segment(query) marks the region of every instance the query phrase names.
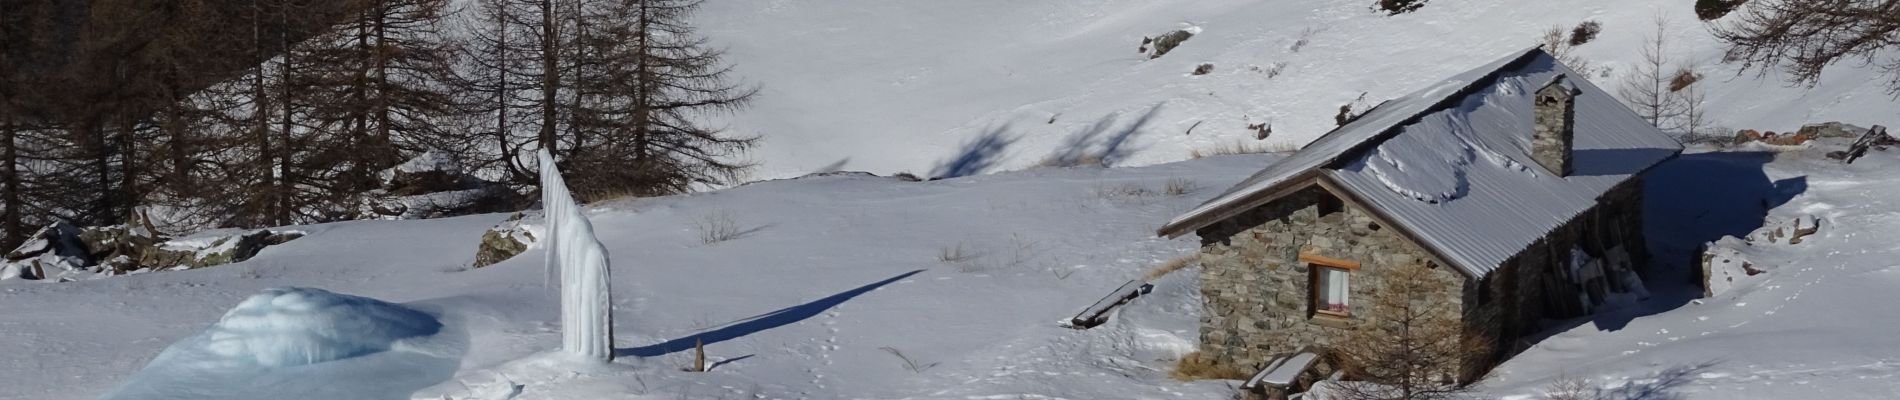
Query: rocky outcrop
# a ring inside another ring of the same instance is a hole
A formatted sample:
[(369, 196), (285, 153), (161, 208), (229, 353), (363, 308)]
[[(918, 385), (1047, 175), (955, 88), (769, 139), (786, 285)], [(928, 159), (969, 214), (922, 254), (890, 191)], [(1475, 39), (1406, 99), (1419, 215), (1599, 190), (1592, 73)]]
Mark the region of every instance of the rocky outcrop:
[(158, 233), (144, 217), (135, 217), (134, 221), (120, 225), (81, 228), (63, 221), (49, 225), (32, 235), (30, 240), (5, 255), (4, 263), (0, 263), (0, 279), (53, 280), (64, 281), (91, 277), (121, 275), (136, 272), (200, 268), (244, 261), (255, 256), (266, 247), (284, 243), (302, 236), (302, 232), (264, 229), (219, 235), (174, 239)]
[(1858, 137), (1861, 133), (1866, 131), (1866, 128), (1850, 125), (1837, 121), (1804, 125), (1797, 132), (1798, 135), (1804, 135), (1812, 137), (1825, 138), (1853, 138)]
[(1749, 129), (1737, 131), (1731, 142), (1738, 145), (1747, 143), (1756, 142), (1779, 146), (1796, 146), (1805, 144), (1810, 141), (1822, 138), (1856, 138), (1868, 129), (1848, 124), (1834, 121), (1805, 125), (1793, 132), (1760, 131)]
[(1787, 219), (1769, 218), (1764, 221), (1763, 225), (1742, 238), (1728, 236), (1703, 245), (1700, 260), (1700, 271), (1705, 297), (1710, 297), (1724, 292), (1735, 285), (1737, 281), (1773, 271), (1773, 266), (1758, 264), (1750, 260), (1749, 256), (1758, 246), (1785, 245), (1799, 245), (1810, 236), (1820, 233), (1822, 219), (1812, 215), (1802, 215)]
[(94, 259), (84, 243), (80, 239), (82, 230), (76, 226), (64, 221), (57, 221), (30, 235), (28, 241), (5, 255), (7, 262), (0, 265), (0, 279), (47, 279), (49, 272), (56, 273), (94, 264)]
[(481, 268), (507, 260), (527, 250), (539, 237), (536, 232), (540, 227), (529, 223), (527, 213), (517, 212), (507, 219), (485, 232), (478, 247), (472, 268)]
[(397, 166), (379, 173), (381, 187), (364, 195), (359, 212), (365, 218), (388, 219), (422, 219), (506, 211), (516, 209), (521, 201), (521, 196), (504, 185), (478, 178), (466, 172), (461, 164), (445, 153), (430, 151)]

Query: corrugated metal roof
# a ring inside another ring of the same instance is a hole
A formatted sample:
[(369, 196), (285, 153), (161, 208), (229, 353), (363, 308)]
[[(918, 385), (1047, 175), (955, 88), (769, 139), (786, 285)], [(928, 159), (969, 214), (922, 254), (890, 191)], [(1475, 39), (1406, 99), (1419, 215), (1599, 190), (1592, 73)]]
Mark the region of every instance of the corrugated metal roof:
[[(1381, 104), (1360, 117), (1326, 134), (1307, 145), (1301, 150), (1267, 167), (1192, 210), (1175, 217), (1158, 231), (1162, 236), (1175, 236), (1225, 218), (1258, 204), (1237, 204), (1254, 195), (1275, 190), (1280, 186), (1292, 183), (1302, 174), (1335, 163), (1341, 157), (1423, 114), (1446, 106), (1446, 102), (1490, 79), (1492, 74), (1528, 58), (1534, 53), (1543, 54), (1537, 47), (1514, 52), (1507, 56), (1405, 96)], [(1260, 199), (1251, 199), (1258, 203), (1265, 203)]]
[[(1307, 172), (1316, 172), (1392, 221), (1447, 261), (1474, 277), (1482, 277), (1544, 235), (1593, 205), (1605, 191), (1681, 151), (1681, 145), (1650, 125), (1604, 91), (1583, 79), (1567, 79), (1576, 89), (1572, 175), (1559, 177), (1536, 165), (1529, 156), (1533, 92), (1560, 75), (1578, 76), (1540, 50), (1531, 50), (1485, 66), (1493, 70), (1468, 72), (1448, 82), (1469, 89), (1458, 91), (1459, 98), (1401, 119), (1378, 134), (1338, 131), (1183, 216), (1170, 223), (1195, 220), (1217, 210)], [(1465, 80), (1472, 75), (1485, 78), (1475, 86)], [(1303, 164), (1288, 164), (1299, 157)], [(1263, 203), (1271, 199), (1248, 199)]]

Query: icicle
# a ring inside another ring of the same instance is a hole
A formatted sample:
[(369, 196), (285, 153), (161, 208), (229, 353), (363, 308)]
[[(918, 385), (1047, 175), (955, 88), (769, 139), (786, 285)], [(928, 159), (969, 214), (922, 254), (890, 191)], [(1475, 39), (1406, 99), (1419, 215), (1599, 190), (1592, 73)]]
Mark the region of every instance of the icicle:
[(582, 214), (561, 177), (550, 154), (544, 149), (538, 154), (541, 168), (543, 207), (548, 226), (548, 268), (560, 267), (563, 351), (594, 360), (606, 362), (614, 359), (611, 292), (609, 285), (610, 271), (606, 250), (594, 235), (591, 224)]
[(546, 150), (541, 150), (536, 154), (540, 167), (540, 179), (543, 184), (541, 195), (541, 201), (543, 208), (543, 221), (546, 226), (545, 231), (544, 245), (546, 250), (544, 256), (544, 289), (550, 288), (550, 284), (557, 276), (555, 267), (558, 263), (555, 249), (559, 248), (557, 243), (559, 235), (554, 234), (559, 231), (557, 215), (563, 215), (558, 213), (557, 209), (563, 202), (555, 199), (554, 194), (549, 188), (547, 182), (561, 181), (564, 189), (564, 182), (558, 174), (558, 169)]

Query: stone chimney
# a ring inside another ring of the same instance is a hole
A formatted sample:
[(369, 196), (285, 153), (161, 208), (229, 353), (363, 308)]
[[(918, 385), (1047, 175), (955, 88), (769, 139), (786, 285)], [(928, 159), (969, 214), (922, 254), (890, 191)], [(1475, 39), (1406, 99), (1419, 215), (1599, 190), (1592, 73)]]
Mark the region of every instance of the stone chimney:
[(1567, 76), (1559, 75), (1534, 94), (1534, 125), (1531, 146), (1531, 158), (1557, 176), (1569, 176), (1573, 171), (1572, 166), (1574, 98), (1580, 91), (1567, 80)]

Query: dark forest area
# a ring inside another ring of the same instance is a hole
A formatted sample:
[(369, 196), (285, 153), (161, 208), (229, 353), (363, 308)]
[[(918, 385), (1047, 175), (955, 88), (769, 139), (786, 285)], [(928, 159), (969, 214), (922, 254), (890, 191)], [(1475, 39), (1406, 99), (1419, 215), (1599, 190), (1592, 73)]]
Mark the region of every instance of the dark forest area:
[[(534, 190), (531, 151), (547, 148), (587, 191), (583, 199), (674, 194), (735, 181), (750, 165), (736, 160), (757, 138), (726, 133), (702, 118), (742, 108), (757, 89), (729, 78), (720, 51), (695, 34), (687, 20), (699, 2), (674, 0), (482, 0), (458, 9), (445, 0), (180, 0), (8, 0), (0, 14), (0, 162), (0, 248), (16, 245), (37, 227), (59, 220), (81, 225), (109, 225), (148, 219), (179, 229), (269, 226), (415, 214), (385, 207), (390, 197), (434, 190), (462, 190), (480, 193), (444, 213), (519, 209)], [(398, 177), (417, 168), (444, 168), (448, 176), (421, 180), (447, 182), (425, 190)]]

